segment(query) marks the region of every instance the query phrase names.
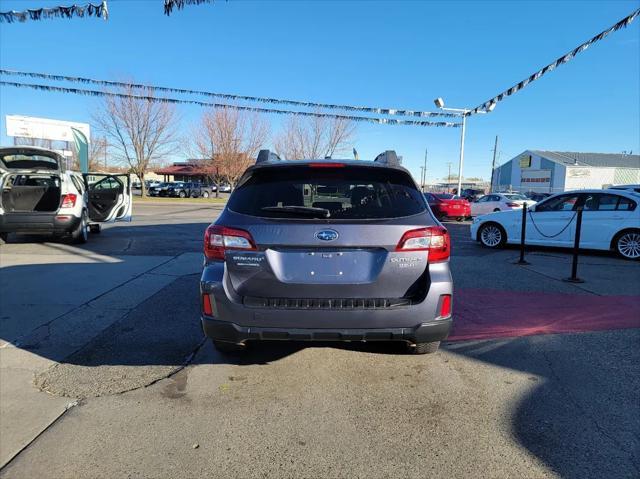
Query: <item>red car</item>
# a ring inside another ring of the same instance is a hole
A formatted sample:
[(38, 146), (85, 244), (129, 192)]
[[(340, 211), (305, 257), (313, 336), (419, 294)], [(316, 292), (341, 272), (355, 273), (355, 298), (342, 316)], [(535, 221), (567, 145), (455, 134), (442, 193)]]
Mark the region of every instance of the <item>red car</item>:
[(425, 193), (425, 197), (433, 213), (438, 219), (453, 218), (461, 221), (471, 216), (471, 210), (470, 203), (466, 200), (452, 194), (444, 193)]

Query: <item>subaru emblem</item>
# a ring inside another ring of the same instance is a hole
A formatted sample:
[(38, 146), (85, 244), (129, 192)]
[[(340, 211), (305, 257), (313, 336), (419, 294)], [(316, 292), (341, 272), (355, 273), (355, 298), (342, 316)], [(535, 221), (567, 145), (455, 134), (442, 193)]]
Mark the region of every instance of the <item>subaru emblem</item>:
[(332, 241), (338, 238), (338, 234), (335, 230), (327, 229), (316, 232), (315, 237), (320, 240), (323, 241)]

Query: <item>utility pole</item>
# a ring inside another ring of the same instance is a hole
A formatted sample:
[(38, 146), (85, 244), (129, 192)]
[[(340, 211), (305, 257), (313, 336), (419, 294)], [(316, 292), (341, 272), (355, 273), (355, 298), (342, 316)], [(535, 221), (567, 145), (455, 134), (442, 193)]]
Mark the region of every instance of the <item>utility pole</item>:
[(427, 174), (427, 160), (428, 150), (429, 149), (425, 148), (425, 153), (423, 170), (423, 176), (421, 185), (422, 189), (423, 194), (424, 193), (426, 180)]
[(493, 152), (492, 168), (491, 175), (490, 192), (492, 192), (494, 188), (494, 177), (496, 165), (496, 158), (498, 143), (498, 136), (496, 135)]
[(451, 189), (450, 185), (451, 177), (451, 169), (452, 163), (450, 162), (447, 163), (448, 167), (448, 173), (447, 182), (448, 190), (450, 193)]

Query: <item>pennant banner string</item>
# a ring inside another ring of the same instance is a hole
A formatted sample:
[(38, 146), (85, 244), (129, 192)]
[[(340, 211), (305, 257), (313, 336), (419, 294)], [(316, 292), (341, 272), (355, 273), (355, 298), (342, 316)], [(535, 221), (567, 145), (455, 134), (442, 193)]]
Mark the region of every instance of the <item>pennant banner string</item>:
[(205, 3), (213, 3), (215, 0), (164, 0), (164, 11), (165, 15), (169, 16), (172, 12), (175, 7), (178, 11), (179, 10), (183, 9), (185, 5), (197, 5)]
[(271, 98), (220, 93), (197, 90), (157, 86), (142, 84), (113, 81), (61, 75), (0, 69), (0, 75), (27, 77), (58, 81), (91, 84), (112, 87), (146, 89), (164, 92), (220, 98), (228, 100), (235, 100), (248, 101), (260, 103), (281, 104), (304, 107), (329, 109), (398, 116), (427, 117), (441, 117), (456, 118), (462, 115), (458, 113), (442, 112), (431, 112), (381, 108), (330, 104)]
[(75, 17), (94, 17), (108, 19), (108, 12), (107, 1), (103, 0), (100, 4), (94, 4), (90, 3), (83, 5), (59, 6), (50, 8), (30, 9), (22, 11), (14, 11), (0, 12), (0, 23), (5, 23), (24, 22), (28, 20), (38, 20), (56, 18), (65, 18), (69, 19)]
[(603, 39), (611, 33), (627, 27), (632, 22), (640, 15), (640, 8), (611, 27), (605, 30), (543, 68), (531, 75), (526, 79), (522, 81), (466, 113), (469, 115), (475, 114), (481, 111), (487, 110), (491, 105), (501, 101), (507, 97), (512, 95), (556, 68), (572, 60), (575, 56), (588, 48), (593, 44)]
[(365, 117), (361, 116), (343, 115), (324, 113), (285, 110), (226, 104), (214, 103), (192, 100), (170, 98), (109, 92), (94, 90), (60, 87), (47, 85), (0, 81), (0, 85), (13, 87), (65, 93), (69, 93), (88, 96), (105, 97), (131, 98), (145, 101), (176, 104), (186, 104), (217, 108), (227, 108), (237, 110), (273, 114), (281, 114), (311, 117), (324, 117), (351, 121), (393, 125), (421, 126), (434, 127), (459, 127), (462, 123), (442, 122), (437, 122), (422, 120), (409, 120)]

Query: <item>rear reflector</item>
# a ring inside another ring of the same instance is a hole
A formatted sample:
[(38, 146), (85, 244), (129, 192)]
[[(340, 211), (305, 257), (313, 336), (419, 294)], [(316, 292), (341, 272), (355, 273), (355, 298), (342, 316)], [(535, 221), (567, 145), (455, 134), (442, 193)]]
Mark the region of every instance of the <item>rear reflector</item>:
[(213, 259), (224, 260), (226, 250), (255, 250), (257, 249), (250, 233), (246, 231), (217, 225), (210, 225), (205, 232), (204, 241), (204, 254), (207, 259)]
[(448, 232), (445, 227), (437, 226), (428, 227), (412, 230), (405, 232), (396, 247), (395, 251), (409, 252), (410, 251), (428, 251), (428, 261), (431, 263), (449, 260), (450, 253), (450, 240)]
[(440, 306), (440, 310), (439, 317), (442, 318), (446, 318), (450, 316), (451, 316), (451, 295), (441, 295)]
[(202, 297), (202, 309), (204, 314), (208, 316), (212, 316), (213, 314), (213, 310), (210, 298), (211, 297), (207, 294), (203, 294)]
[(76, 194), (68, 193), (70, 194), (63, 195), (61, 201), (61, 208), (71, 208), (75, 207), (77, 196)]

